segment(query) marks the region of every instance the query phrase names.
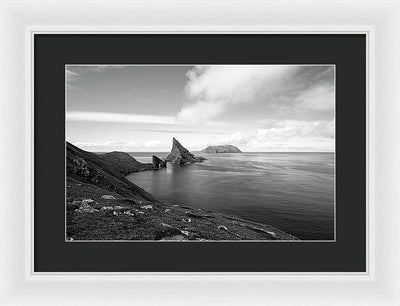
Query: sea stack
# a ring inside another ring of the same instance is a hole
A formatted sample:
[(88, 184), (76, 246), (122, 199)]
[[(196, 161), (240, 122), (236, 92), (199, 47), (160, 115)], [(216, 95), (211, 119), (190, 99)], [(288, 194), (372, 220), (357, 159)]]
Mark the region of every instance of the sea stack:
[(172, 163), (181, 165), (185, 164), (189, 164), (198, 162), (202, 162), (206, 159), (202, 157), (197, 157), (193, 154), (191, 153), (185, 148), (174, 138), (173, 137), (173, 142), (172, 149), (169, 155), (167, 156), (166, 161), (168, 161)]
[(166, 168), (167, 166), (167, 165), (166, 161), (154, 155), (152, 157), (152, 162), (155, 167), (160, 168)]

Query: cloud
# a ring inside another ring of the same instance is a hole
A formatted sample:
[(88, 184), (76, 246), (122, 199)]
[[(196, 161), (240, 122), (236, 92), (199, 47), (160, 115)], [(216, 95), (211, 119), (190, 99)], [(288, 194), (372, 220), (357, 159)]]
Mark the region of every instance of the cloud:
[(134, 131), (145, 132), (159, 133), (174, 134), (201, 134), (220, 135), (225, 135), (227, 134), (222, 132), (216, 131), (207, 131), (203, 129), (183, 129), (179, 130), (175, 129), (172, 130), (168, 129), (130, 129)]
[(285, 151), (297, 151), (301, 150), (306, 151), (334, 151), (335, 140), (334, 139), (334, 121), (313, 121), (281, 120), (267, 120), (263, 122), (264, 126), (259, 128), (255, 131), (246, 133), (242, 132), (237, 132), (225, 137), (215, 138), (212, 143), (206, 145), (216, 145), (231, 144), (237, 146), (243, 151), (247, 152), (256, 151), (274, 151), (278, 150)]
[(319, 137), (333, 139), (334, 137), (334, 121), (301, 121), (285, 120), (277, 123), (275, 127), (265, 128), (258, 129), (257, 134), (259, 137), (259, 139), (268, 140), (283, 140), (292, 138), (297, 137)]
[(85, 150), (96, 152), (108, 152), (112, 151), (135, 152), (146, 152), (151, 151), (156, 152), (167, 152), (171, 146), (171, 141), (159, 141), (155, 140), (145, 141), (139, 141), (117, 142), (108, 140), (108, 141), (87, 142), (73, 141), (72, 142), (74, 145)]
[(177, 116), (178, 121), (203, 123), (210, 119), (214, 119), (224, 112), (229, 105), (236, 104), (240, 104), (253, 103), (258, 93), (262, 88), (264, 92), (273, 92), (277, 84), (287, 77), (297, 69), (296, 66), (266, 65), (216, 65), (214, 66), (196, 66), (187, 73), (188, 82), (186, 86), (186, 93), (191, 101), (181, 109)]
[(98, 112), (76, 111), (68, 111), (66, 115), (67, 121), (74, 121), (97, 122), (103, 122), (126, 123), (142, 123), (165, 124), (175, 124), (175, 117), (171, 116), (146, 115), (138, 114), (124, 114), (118, 113)]
[(221, 116), (231, 108), (240, 104), (257, 105), (272, 118), (277, 117), (285, 119), (298, 118), (313, 120), (319, 118), (324, 120), (333, 118), (334, 98), (334, 66), (306, 66), (284, 65), (230, 65), (218, 66), (196, 66), (187, 72), (187, 79), (186, 92), (188, 100), (177, 114), (177, 121), (204, 124)]

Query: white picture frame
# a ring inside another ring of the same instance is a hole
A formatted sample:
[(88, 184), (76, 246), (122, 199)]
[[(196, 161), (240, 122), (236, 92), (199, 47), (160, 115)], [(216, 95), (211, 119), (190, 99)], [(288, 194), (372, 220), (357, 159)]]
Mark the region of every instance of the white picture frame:
[[(3, 0), (1, 4), (0, 56), (1, 60), (0, 163), (1, 190), (0, 194), (1, 218), (0, 305), (123, 305), (288, 305), (400, 305), (399, 223), (400, 175), (400, 88), (400, 0), (345, 1), (324, 0), (251, 1), (200, 0), (196, 1), (140, 1), (130, 0), (81, 1)], [(33, 273), (33, 266), (33, 110), (33, 59), (32, 38), (34, 33), (321, 33), (365, 33), (367, 37), (367, 201), (368, 271), (364, 273)]]

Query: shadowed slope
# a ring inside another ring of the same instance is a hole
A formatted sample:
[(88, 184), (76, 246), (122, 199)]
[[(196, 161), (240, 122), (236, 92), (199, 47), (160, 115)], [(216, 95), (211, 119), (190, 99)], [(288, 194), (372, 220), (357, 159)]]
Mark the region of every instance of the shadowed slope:
[(106, 153), (99, 156), (108, 163), (108, 165), (112, 167), (124, 175), (127, 175), (133, 172), (148, 170), (155, 170), (159, 168), (150, 163), (141, 163), (139, 162), (129, 154), (124, 152), (120, 152), (114, 151), (115, 152)]
[(127, 180), (121, 172), (117, 168), (97, 154), (85, 151), (80, 149), (68, 142), (67, 143), (67, 148), (66, 165), (67, 177), (75, 179), (86, 183), (93, 184), (99, 187), (112, 191), (117, 192), (118, 194), (136, 199), (155, 200), (152, 196), (141, 188)]

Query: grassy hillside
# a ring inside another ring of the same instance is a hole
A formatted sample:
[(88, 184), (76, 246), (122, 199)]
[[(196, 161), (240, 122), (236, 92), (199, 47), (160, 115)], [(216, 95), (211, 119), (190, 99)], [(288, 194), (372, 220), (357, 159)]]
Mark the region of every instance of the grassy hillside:
[(111, 167), (112, 167), (122, 174), (127, 175), (133, 172), (148, 170), (154, 170), (159, 169), (150, 163), (140, 163), (130, 155), (124, 152), (114, 152), (116, 151), (108, 153), (102, 154), (99, 156)]
[(66, 170), (68, 178), (72, 178), (82, 182), (95, 185), (99, 187), (119, 194), (123, 196), (141, 200), (155, 200), (153, 196), (148, 193), (141, 188), (127, 180), (124, 175), (120, 173), (119, 169), (107, 162), (100, 156), (94, 153), (84, 151), (67, 142)]

